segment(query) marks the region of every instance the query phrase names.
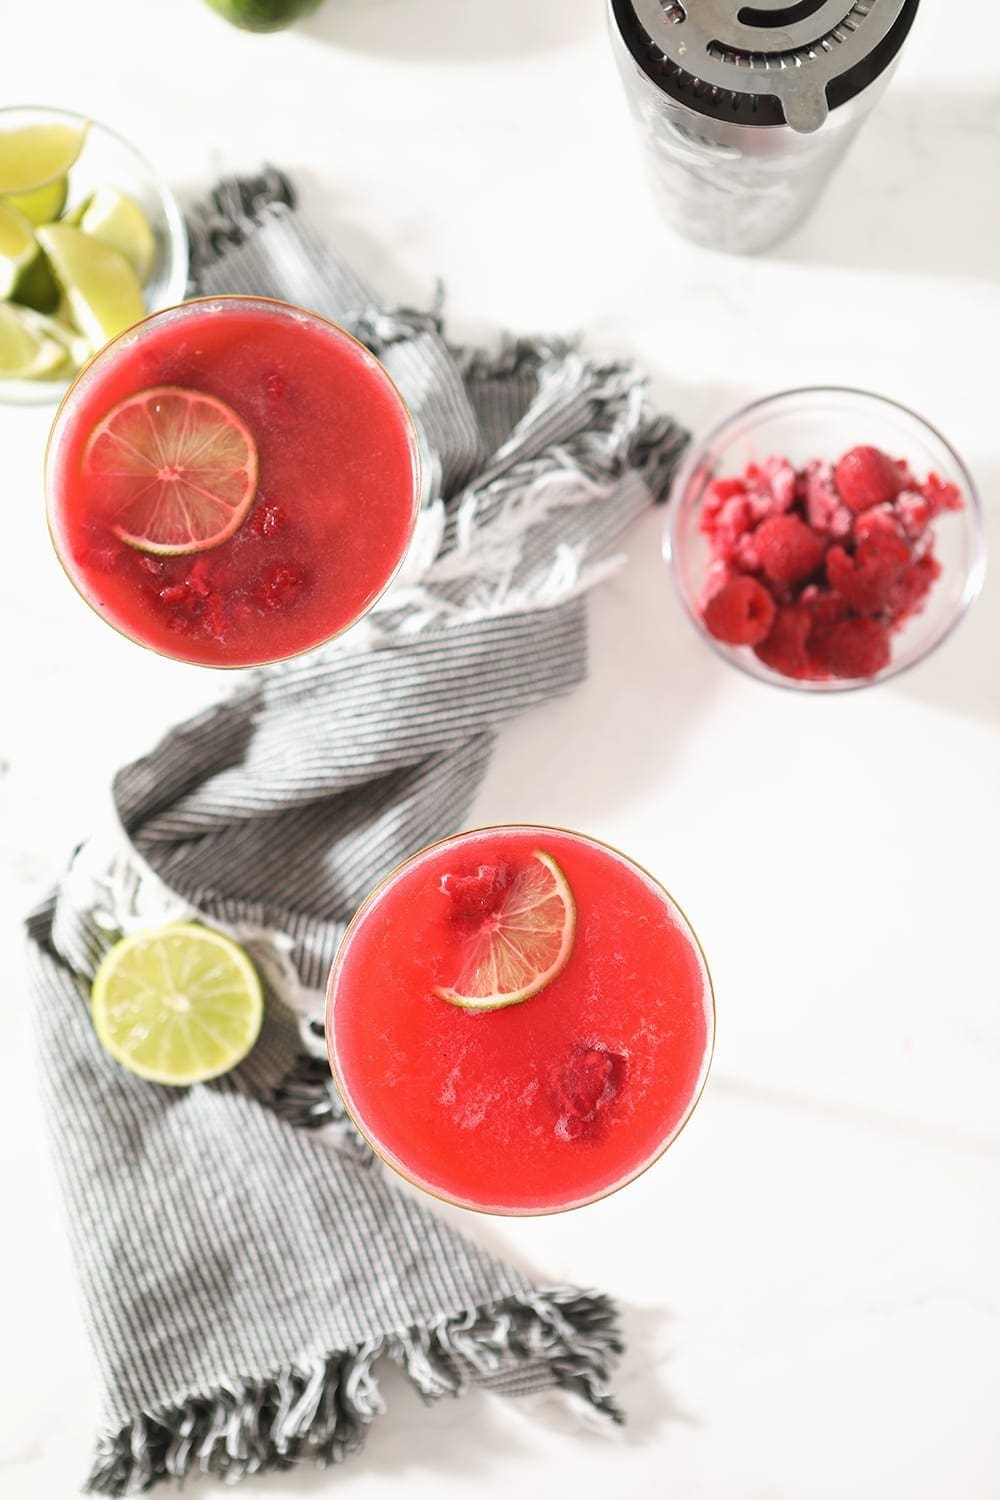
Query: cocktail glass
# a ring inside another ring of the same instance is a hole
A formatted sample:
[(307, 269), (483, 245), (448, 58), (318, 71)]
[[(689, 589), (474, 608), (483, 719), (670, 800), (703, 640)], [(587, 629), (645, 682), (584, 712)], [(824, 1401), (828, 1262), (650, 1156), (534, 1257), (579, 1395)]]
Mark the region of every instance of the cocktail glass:
[[(419, 506), (420, 470), (417, 434), (404, 400), (375, 356), (351, 335), (319, 315), (283, 302), (248, 295), (195, 299), (147, 317), (107, 345), (78, 375), (55, 417), (46, 458), (46, 509), (52, 541), (63, 568), (84, 600), (122, 635), (165, 656), (208, 667), (244, 667), (273, 662), (313, 649), (353, 626), (385, 591), (409, 546)], [(94, 436), (115, 410), (145, 394), (165, 391), (205, 397), (235, 414), (255, 442), (258, 463), (254, 501), (238, 528), (218, 545), (174, 555), (125, 541), (117, 482), (95, 471)]]
[[(612, 847), (576, 832), (533, 824), (478, 828), (431, 845), (394, 870), (361, 905), (338, 950), (328, 985), (326, 1023), (330, 1064), (348, 1114), (379, 1156), (408, 1181), (444, 1201), (494, 1214), (533, 1215), (563, 1211), (595, 1201), (631, 1182), (662, 1155), (688, 1121), (706, 1082), (714, 1040), (714, 999), (707, 965), (695, 934), (675, 901), (653, 876)], [(560, 973), (530, 998), (492, 1010), (467, 1010), (434, 992), (452, 983), (470, 934), (468, 905), (457, 911), (454, 892), (509, 879), (541, 855), (555, 862), (572, 893), (576, 916), (572, 947)]]

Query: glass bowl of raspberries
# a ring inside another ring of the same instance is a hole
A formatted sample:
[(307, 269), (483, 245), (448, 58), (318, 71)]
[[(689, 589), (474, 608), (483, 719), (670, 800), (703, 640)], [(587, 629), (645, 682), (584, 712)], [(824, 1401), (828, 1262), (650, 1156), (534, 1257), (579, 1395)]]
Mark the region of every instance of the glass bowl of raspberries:
[(687, 453), (672, 487), (664, 546), (685, 607), (700, 632), (723, 657), (762, 681), (812, 691), (846, 690), (884, 680), (921, 660), (952, 631), (981, 588), (985, 559), (981, 507), (971, 477), (947, 441), (920, 416), (887, 398), (856, 390), (832, 387), (791, 390), (757, 401), (720, 424)]

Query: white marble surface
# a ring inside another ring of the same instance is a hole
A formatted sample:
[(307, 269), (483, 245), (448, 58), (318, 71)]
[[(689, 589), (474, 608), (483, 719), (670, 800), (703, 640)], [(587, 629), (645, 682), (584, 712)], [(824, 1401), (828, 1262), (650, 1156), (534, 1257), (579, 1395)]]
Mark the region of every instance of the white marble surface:
[[(604, 1286), (624, 1300), (630, 1342), (619, 1385), (630, 1425), (614, 1443), (480, 1395), (426, 1411), (396, 1377), (365, 1454), (327, 1477), (304, 1471), (245, 1484), (247, 1497), (340, 1495), (349, 1500), (530, 1496), (667, 1495), (683, 1500), (995, 1500), (1000, 1493), (1000, 1007), (996, 952), (1000, 750), (1000, 569), (959, 633), (928, 663), (884, 688), (824, 701), (761, 688), (714, 659), (684, 621), (658, 554), (660, 516), (647, 516), (628, 537), (628, 566), (593, 599), (593, 669), (586, 688), (506, 730), (475, 815), (569, 823), (615, 842), (661, 873), (689, 910), (709, 953), (718, 989), (719, 1041), (713, 1078), (689, 1130), (654, 1172), (603, 1205), (545, 1222), (469, 1219), (464, 1227), (543, 1277)], [(56, 0), (4, 10), (5, 101), (62, 103), (102, 118), (136, 139), (181, 192), (266, 157), (298, 174), (314, 211), (386, 292), (424, 300), (442, 276), (452, 335), (493, 341), (500, 330), (582, 331), (592, 349), (632, 354), (649, 370), (654, 396), (698, 430), (743, 400), (800, 382), (845, 382), (885, 391), (929, 415), (963, 452), (985, 495), (993, 546), (1000, 544), (996, 350), (1000, 333), (1000, 9), (990, 0), (927, 1), (891, 89), (809, 225), (769, 257), (740, 262), (691, 248), (660, 227), (647, 197), (597, 0), (331, 0), (296, 31), (269, 38), (238, 35), (195, 0)], [(6, 645), (0, 735), (0, 918), (5, 984), (0, 1026), (0, 1142), (7, 1209), (1, 1246), (0, 1490), (5, 1500), (61, 1500), (74, 1494), (86, 1468), (97, 1399), (35, 1097), (21, 963), (20, 919), (96, 816), (111, 770), (224, 686), (217, 677), (140, 654), (90, 616), (58, 574), (42, 525), (40, 463), (50, 412), (0, 409), (5, 557), (0, 603)], [(208, 1481), (190, 1492), (215, 1500), (223, 1486)]]

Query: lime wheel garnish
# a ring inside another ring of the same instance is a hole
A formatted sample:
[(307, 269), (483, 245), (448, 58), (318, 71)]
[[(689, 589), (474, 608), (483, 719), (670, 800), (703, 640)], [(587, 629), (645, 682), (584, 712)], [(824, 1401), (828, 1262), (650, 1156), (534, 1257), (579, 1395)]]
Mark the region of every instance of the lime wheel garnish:
[(246, 424), (229, 406), (211, 395), (178, 387), (162, 386), (144, 390), (114, 406), (90, 435), (83, 459), (84, 476), (95, 485), (95, 499), (109, 519), (116, 536), (129, 545), (150, 554), (173, 555), (197, 553), (222, 544), (236, 531), (252, 506), (257, 487), (258, 461), (256, 444)]
[(480, 915), (465, 919), (459, 968), (453, 983), (435, 987), (434, 994), (450, 1003), (469, 1010), (489, 1011), (520, 1003), (539, 993), (561, 973), (571, 955), (576, 931), (576, 906), (569, 883), (556, 861), (544, 851), (535, 850), (523, 867), (517, 870), (496, 901), (491, 901)]
[(243, 949), (222, 934), (194, 923), (179, 923), (126, 936), (109, 951), (99, 967), (92, 986), (92, 1013), (97, 1035), (105, 1049), (124, 1068), (151, 1082), (184, 1087), (222, 1075), (242, 1061), (256, 1042), (264, 1018), (263, 992), (257, 973)]

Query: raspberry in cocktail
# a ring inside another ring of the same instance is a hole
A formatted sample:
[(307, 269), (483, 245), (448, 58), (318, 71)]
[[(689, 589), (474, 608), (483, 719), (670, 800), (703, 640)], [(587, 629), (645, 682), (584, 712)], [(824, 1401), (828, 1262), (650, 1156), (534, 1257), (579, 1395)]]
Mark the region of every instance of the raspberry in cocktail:
[(189, 302), (144, 320), (105, 348), (74, 383), (57, 417), (48, 448), (46, 483), (49, 524), (57, 553), (79, 593), (110, 625), (145, 647), (184, 661), (219, 667), (239, 667), (275, 661), (316, 647), (355, 623), (385, 589), (409, 544), (418, 504), (419, 466), (413, 422), (392, 381), (371, 353), (344, 331), (312, 313), (265, 298), (227, 297)]
[(349, 1113), (378, 1153), (411, 1182), (444, 1199), (487, 1212), (522, 1214), (555, 1212), (588, 1203), (629, 1182), (660, 1155), (684, 1125), (704, 1085), (713, 1044), (715, 1007), (705, 961), (693, 932), (667, 892), (639, 866), (602, 843), (561, 829), (508, 825), (458, 835), (421, 852), (394, 872), (363, 904), (340, 946), (328, 988), (327, 1034), (331, 1065)]

